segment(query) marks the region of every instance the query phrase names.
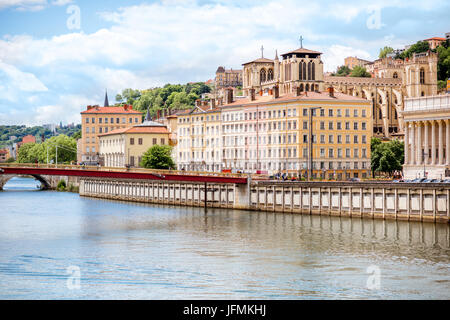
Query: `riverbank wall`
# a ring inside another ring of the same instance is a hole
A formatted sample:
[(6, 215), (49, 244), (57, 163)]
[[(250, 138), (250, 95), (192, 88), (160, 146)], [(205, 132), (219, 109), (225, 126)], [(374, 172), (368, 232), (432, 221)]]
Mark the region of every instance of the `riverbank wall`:
[(255, 181), (242, 185), (207, 183), (190, 183), (165, 181), (127, 180), (88, 178), (80, 178), (79, 191), (81, 196), (172, 205), (252, 210), (301, 214), (341, 216), (368, 218), (448, 223), (450, 219), (450, 185), (440, 184), (427, 184), (359, 182), (287, 182)]

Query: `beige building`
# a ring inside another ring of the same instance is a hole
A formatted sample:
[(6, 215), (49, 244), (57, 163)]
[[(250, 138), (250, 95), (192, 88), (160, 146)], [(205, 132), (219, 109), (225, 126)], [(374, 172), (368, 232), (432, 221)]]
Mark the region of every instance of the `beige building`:
[(373, 134), (378, 137), (383, 138), (387, 138), (396, 137), (403, 138), (404, 130), (404, 123), (402, 113), (404, 109), (404, 102), (406, 98), (426, 96), (432, 96), (437, 94), (437, 67), (438, 57), (436, 53), (430, 51), (423, 53), (415, 53), (410, 59), (400, 60), (396, 60), (391, 57), (376, 60), (371, 66), (370, 71), (374, 74), (374, 78), (342, 77), (336, 77), (328, 76), (324, 77), (325, 85), (334, 87), (335, 91), (371, 100), (374, 106), (374, 122)]
[(413, 179), (426, 177), (430, 179), (443, 179), (450, 176), (450, 94), (445, 95), (413, 98), (405, 100), (405, 107), (403, 114), (405, 125), (405, 163), (403, 167), (404, 175), (404, 179)]
[[(326, 92), (301, 92), (299, 86), (296, 92), (283, 95), (278, 95), (278, 88), (274, 87), (268, 94), (258, 95), (250, 88), (250, 96), (242, 99), (235, 99), (232, 89), (227, 90), (224, 102), (219, 98), (217, 108), (214, 100), (208, 105), (201, 105), (183, 115), (178, 114), (178, 169), (211, 171), (230, 170), (235, 172), (276, 174), (285, 173), (291, 176), (305, 176), (308, 171), (314, 178), (341, 179), (353, 177), (364, 178), (370, 175), (370, 143), (372, 128), (372, 109), (371, 102), (364, 99), (340, 93)], [(311, 108), (320, 108), (312, 112), (312, 127), (309, 117)]]
[(267, 94), (277, 85), (280, 95), (288, 94), (294, 91), (296, 87), (300, 87), (302, 91), (325, 91), (323, 76), (323, 64), (321, 60), (321, 54), (322, 53), (304, 48), (300, 48), (281, 55), (281, 61), (279, 60), (277, 52), (274, 59), (266, 59), (263, 55), (257, 59), (243, 64), (244, 68), (243, 73), (243, 86), (244, 96), (249, 96), (251, 89), (255, 89), (256, 93), (260, 95)]
[(171, 138), (170, 133), (166, 126), (160, 123), (149, 121), (142, 122), (144, 123), (129, 127), (118, 129), (105, 133), (99, 135), (99, 154), (104, 160), (105, 167), (139, 167), (144, 153), (154, 145), (171, 145)]
[(352, 69), (356, 66), (365, 67), (366, 65), (371, 63), (371, 61), (366, 60), (358, 58), (356, 56), (354, 57), (348, 57), (344, 59), (344, 65)]
[(225, 69), (223, 66), (219, 66), (216, 72), (216, 75), (214, 83), (215, 85), (215, 89), (218, 90), (227, 87), (233, 87), (242, 86), (242, 70)]
[(102, 164), (103, 160), (99, 156), (99, 135), (119, 129), (124, 129), (134, 125), (142, 123), (142, 113), (132, 109), (132, 105), (123, 105), (125, 106), (111, 107), (88, 106), (86, 111), (81, 112), (82, 128), (81, 150), (78, 151), (81, 156), (81, 162), (90, 163), (98, 163)]

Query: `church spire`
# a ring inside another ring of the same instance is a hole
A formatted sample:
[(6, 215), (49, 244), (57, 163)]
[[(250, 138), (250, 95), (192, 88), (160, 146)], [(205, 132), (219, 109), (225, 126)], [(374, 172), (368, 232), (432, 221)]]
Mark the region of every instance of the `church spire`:
[(105, 90), (105, 96), (104, 107), (109, 107), (109, 103), (108, 99), (107, 90)]
[(277, 51), (276, 49), (275, 59), (273, 60), (279, 60), (277, 52)]

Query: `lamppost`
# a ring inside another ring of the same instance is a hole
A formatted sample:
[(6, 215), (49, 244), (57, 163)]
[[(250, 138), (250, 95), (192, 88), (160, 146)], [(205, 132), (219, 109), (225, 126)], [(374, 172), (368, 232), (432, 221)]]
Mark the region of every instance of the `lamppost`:
[(313, 128), (312, 124), (313, 116), (313, 112), (318, 109), (321, 109), (321, 107), (309, 107), (309, 137), (309, 168), (307, 178), (310, 181), (313, 175)]
[(424, 157), (423, 161), (424, 165), (423, 177), (426, 178), (426, 171), (425, 166), (428, 154), (429, 153), (424, 152), (423, 157), (424, 155)]

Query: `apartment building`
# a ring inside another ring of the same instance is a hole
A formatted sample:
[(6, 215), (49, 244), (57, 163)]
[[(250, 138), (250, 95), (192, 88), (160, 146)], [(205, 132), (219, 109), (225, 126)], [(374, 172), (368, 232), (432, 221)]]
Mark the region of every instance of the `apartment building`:
[[(265, 173), (269, 174), (286, 173), (291, 176), (305, 176), (308, 171), (314, 178), (341, 179), (355, 177), (364, 178), (370, 175), (370, 141), (372, 134), (372, 109), (371, 102), (361, 98), (334, 92), (331, 87), (330, 92), (296, 92), (279, 96), (277, 87), (264, 94), (256, 95), (254, 90), (246, 99), (234, 100), (230, 89), (223, 104), (214, 109), (212, 105), (207, 109), (190, 115), (190, 120), (183, 121), (179, 115), (179, 146), (183, 144), (183, 163), (179, 161), (179, 167), (191, 162), (196, 163), (203, 162), (210, 171), (215, 171), (219, 168), (250, 173)], [(221, 163), (211, 167), (211, 159), (207, 162), (207, 153), (197, 153), (196, 141), (203, 141), (202, 147), (206, 149), (206, 142), (208, 137), (219, 141), (219, 145), (215, 145), (215, 152), (219, 151), (219, 157), (213, 160)], [(197, 128), (203, 128), (203, 136), (198, 140), (197, 133), (201, 134)], [(208, 127), (219, 128), (213, 132), (207, 131)], [(208, 109), (214, 116), (206, 119)]]
[(177, 114), (177, 137), (178, 141), (177, 146), (177, 165), (179, 170), (219, 172), (223, 169), (222, 156), (221, 114), (221, 110), (215, 107), (214, 102), (212, 105), (205, 102), (197, 101), (195, 108)]
[(87, 163), (98, 163), (103, 164), (103, 160), (99, 156), (99, 135), (115, 130), (127, 128), (142, 123), (142, 113), (133, 109), (131, 105), (127, 105), (114, 107), (102, 107), (95, 105), (97, 106), (87, 106), (87, 110), (81, 112), (82, 128), (82, 133), (81, 150), (77, 150), (81, 155), (81, 161)]

